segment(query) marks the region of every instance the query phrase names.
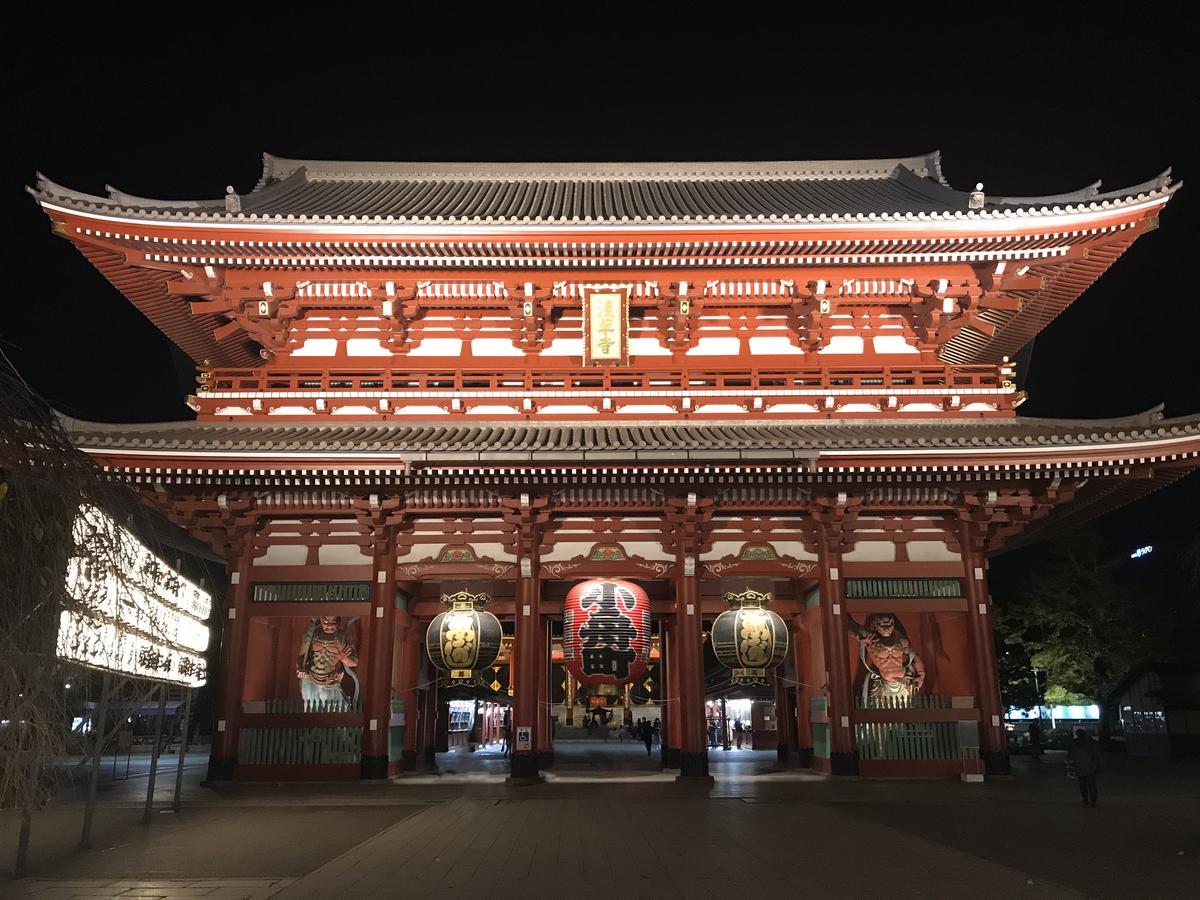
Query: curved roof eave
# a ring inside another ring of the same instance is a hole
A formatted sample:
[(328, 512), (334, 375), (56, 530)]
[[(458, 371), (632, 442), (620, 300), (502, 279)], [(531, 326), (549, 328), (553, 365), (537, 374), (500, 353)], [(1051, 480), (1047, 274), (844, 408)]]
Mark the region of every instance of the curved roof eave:
[[(985, 221), (1019, 218), (1036, 218), (1093, 213), (1170, 197), (1183, 182), (1171, 183), (1169, 168), (1153, 179), (1128, 188), (1099, 193), (1099, 182), (1077, 191), (1043, 197), (986, 197), (983, 209), (969, 209), (970, 194), (955, 190), (914, 168), (914, 159), (925, 160), (923, 171), (941, 170), (935, 155), (917, 158), (864, 161), (863, 165), (892, 165), (889, 175), (877, 178), (898, 184), (918, 199), (906, 209), (878, 209), (869, 211), (799, 211), (767, 214), (763, 211), (716, 215), (710, 211), (684, 215), (562, 216), (523, 216), (447, 214), (297, 214), (270, 210), (270, 200), (284, 201), (290, 190), (313, 181), (308, 161), (286, 161), (297, 166), (278, 170), (269, 183), (260, 182), (251, 193), (210, 200), (154, 200), (111, 189), (107, 198), (71, 190), (38, 173), (36, 186), (27, 189), (42, 205), (87, 215), (109, 216), (128, 221), (152, 221), (183, 225), (262, 227), (332, 225), (339, 229), (357, 226), (440, 226), (457, 229), (484, 226), (508, 231), (521, 229), (604, 228), (761, 227), (776, 228), (892, 222), (933, 221)], [(736, 178), (739, 172), (749, 178), (770, 177), (770, 173), (755, 174), (752, 166), (830, 166), (834, 163), (820, 162), (705, 164), (725, 169), (707, 176), (718, 179)], [(504, 174), (487, 175), (487, 164), (380, 164), (375, 166), (444, 166), (480, 177), (505, 180)], [(269, 167), (281, 166), (281, 158), (269, 157)], [(663, 168), (684, 164), (635, 164)], [(529, 167), (536, 164), (496, 164)], [(847, 177), (864, 178), (863, 171)]]

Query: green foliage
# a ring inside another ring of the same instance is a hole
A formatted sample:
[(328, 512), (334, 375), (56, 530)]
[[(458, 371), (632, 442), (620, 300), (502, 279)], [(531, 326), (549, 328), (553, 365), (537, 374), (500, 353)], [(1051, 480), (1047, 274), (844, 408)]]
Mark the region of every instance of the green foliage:
[[(1001, 658), (1017, 659), (1007, 685), (1014, 695), (1005, 699), (1018, 706), (1017, 694), (1024, 696), (1020, 678), (1027, 676), (1032, 684), (1030, 669), (1037, 669), (1047, 705), (1099, 701), (1133, 665), (1159, 654), (1169, 627), (1151, 593), (1134, 590), (1119, 578), (1125, 560), (1121, 553), (1108, 551), (1094, 531), (1083, 530), (1023, 553), (1030, 559), (1015, 583), (995, 598), (997, 605), (996, 629)], [(1017, 665), (1025, 665), (1025, 672), (1014, 671)]]

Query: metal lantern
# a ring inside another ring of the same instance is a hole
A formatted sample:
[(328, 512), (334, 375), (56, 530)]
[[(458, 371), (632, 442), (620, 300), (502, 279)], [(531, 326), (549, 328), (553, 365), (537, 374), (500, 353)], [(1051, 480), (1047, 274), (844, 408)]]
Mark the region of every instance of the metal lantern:
[(436, 616), (429, 626), (426, 636), (426, 649), (434, 666), (449, 675), (449, 685), (475, 685), (478, 681), (478, 674), (494, 664), (500, 653), (503, 631), (500, 621), (484, 607), (491, 597), (485, 592), (473, 593), (467, 589), (450, 594), (443, 594), (441, 599), (449, 608)]
[(785, 659), (789, 645), (789, 632), (781, 616), (766, 608), (773, 597), (772, 593), (748, 587), (739, 592), (727, 592), (724, 598), (731, 608), (721, 613), (713, 623), (711, 636), (714, 653), (722, 664), (732, 670), (732, 681), (736, 684), (766, 684), (769, 670), (779, 665)]
[(644, 675), (648, 663), (651, 640), (651, 620), (649, 599), (642, 588), (630, 582), (612, 579), (593, 579), (576, 584), (567, 595), (563, 609), (563, 665), (578, 682), (587, 685), (632, 683)]

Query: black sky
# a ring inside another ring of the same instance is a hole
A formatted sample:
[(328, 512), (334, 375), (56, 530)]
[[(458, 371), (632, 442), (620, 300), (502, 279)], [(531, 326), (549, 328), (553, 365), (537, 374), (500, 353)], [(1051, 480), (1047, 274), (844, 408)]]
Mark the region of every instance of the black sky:
[[(1169, 416), (1200, 412), (1199, 296), (1195, 287), (1200, 170), (1196, 163), (1196, 16), (1191, 5), (1003, 4), (995, 15), (961, 19), (962, 4), (937, 4), (887, 16), (857, 4), (846, 18), (813, 19), (809, 4), (598, 4), (505, 6), (506, 15), (481, 18), (466, 5), (448, 4), (442, 19), (405, 6), (273, 6), (260, 17), (211, 5), (126, 5), (121, 12), (58, 5), (10, 23), (4, 177), (0, 184), (6, 232), (6, 314), (0, 322), (0, 345), (28, 380), (61, 410), (93, 420), (140, 421), (185, 418), (192, 365), (64, 241), (50, 237), (47, 220), (23, 191), (38, 169), (67, 186), (102, 194), (106, 183), (138, 195), (185, 198), (221, 196), (227, 183), (246, 192), (260, 175), (260, 152), (314, 158), (458, 160), (728, 160), (884, 157), (941, 149), (945, 176), (960, 190), (982, 180), (989, 192), (1014, 195), (1058, 193), (1102, 178), (1110, 189), (1140, 182), (1173, 165), (1177, 178), (1190, 179), (1149, 234), (1038, 339), (1023, 385), (1032, 394), (1023, 414), (1060, 417), (1124, 416), (1164, 402)], [(1198, 476), (1105, 520), (1118, 541), (1149, 541), (1195, 518), (1200, 496)]]

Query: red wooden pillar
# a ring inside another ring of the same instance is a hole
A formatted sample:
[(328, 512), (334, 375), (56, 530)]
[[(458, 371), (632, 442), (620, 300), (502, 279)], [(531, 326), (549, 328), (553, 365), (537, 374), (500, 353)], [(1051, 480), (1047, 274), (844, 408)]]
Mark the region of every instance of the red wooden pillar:
[(701, 606), (695, 556), (680, 554), (677, 565), (675, 622), (678, 659), (680, 724), (680, 749), (679, 758), (680, 778), (709, 778), (706, 735)]
[(215, 725), (208, 769), (208, 781), (228, 781), (233, 779), (236, 769), (246, 651), (249, 634), (249, 606), (251, 591), (251, 572), (254, 556), (254, 536), (252, 528), (242, 538), (241, 544), (229, 561), (229, 573), (217, 685), (214, 706)]
[(980, 548), (975, 545), (969, 522), (960, 522), (960, 543), (964, 569), (964, 582), (969, 603), (968, 616), (970, 622), (975, 662), (977, 703), (980, 711), (980, 749), (987, 775), (1007, 775), (1011, 772), (1003, 720), (1003, 712), (998, 679), (998, 666), (995, 649), (991, 599), (987, 589), (986, 574), (986, 560)]
[(422, 719), (421, 726), (422, 753), (424, 762), (427, 766), (436, 766), (436, 732), (438, 716), (438, 694), (436, 677), (435, 675), (422, 695), (421, 710)]
[(836, 534), (831, 536), (829, 526), (819, 521), (820, 607), (827, 681), (828, 712), (830, 736), (830, 770), (833, 775), (858, 775), (858, 761), (853, 723), (852, 693), (848, 657), (848, 627), (846, 621), (843, 581), (841, 575), (841, 553)]
[(665, 682), (662, 688), (663, 733), (662, 737), (663, 751), (663, 767), (669, 769), (678, 769), (681, 738), (678, 663), (674, 623), (665, 618), (661, 621), (660, 642), (661, 667)]
[(776, 670), (774, 682), (775, 721), (777, 740), (776, 752), (778, 761), (786, 765), (791, 762), (795, 748), (792, 734), (794, 717), (790, 710), (787, 682), (780, 670), (787, 670), (786, 665), (782, 665)]
[(414, 619), (410, 618), (403, 638), (399, 692), (400, 697), (403, 701), (405, 727), (401, 763), (401, 770), (412, 771), (417, 767), (419, 741), (418, 684), (423, 647), (424, 628)]
[(364, 722), (361, 763), (361, 777), (365, 779), (387, 778), (388, 772), (388, 744), (391, 709), (391, 688), (394, 659), (396, 610), (395, 549), (395, 528), (383, 525), (383, 532), (373, 549), (371, 612), (367, 630), (369, 671), (364, 674)]
[(536, 735), (536, 750), (538, 769), (552, 768), (554, 756), (551, 709), (552, 693), (550, 682), (552, 651), (552, 623), (547, 617), (542, 620), (541, 649), (538, 661), (538, 721)]
[[(521, 561), (522, 570), (516, 585), (515, 631), (514, 643), (515, 659), (513, 663), (514, 703), (510, 775), (514, 781), (525, 782), (538, 780), (537, 750), (540, 650), (544, 639), (540, 611), (540, 583), (536, 562), (527, 558)], [(525, 730), (532, 734), (532, 742), (528, 747), (518, 748), (517, 737)]]
[(439, 696), (439, 701), (436, 705), (436, 711), (434, 747), (436, 753), (444, 753), (449, 751), (450, 747), (449, 741), (450, 707), (450, 701)]
[(813, 751), (813, 741), (811, 717), (812, 681), (808, 648), (810, 637), (803, 623), (802, 614), (796, 614), (791, 621), (791, 639), (796, 681), (795, 728), (799, 766), (808, 767), (812, 765)]

